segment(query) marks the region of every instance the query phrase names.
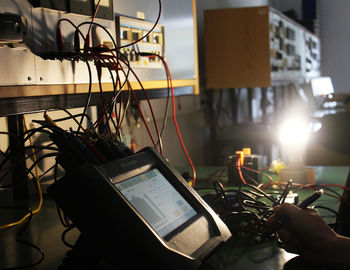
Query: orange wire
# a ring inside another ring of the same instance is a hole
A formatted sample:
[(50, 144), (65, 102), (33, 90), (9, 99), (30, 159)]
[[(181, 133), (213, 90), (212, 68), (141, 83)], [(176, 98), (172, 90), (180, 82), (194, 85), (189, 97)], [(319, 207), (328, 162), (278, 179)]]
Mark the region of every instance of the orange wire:
[[(254, 172), (262, 175), (269, 179), (270, 184), (273, 183), (273, 180), (271, 176), (258, 170), (253, 169), (245, 166), (242, 166), (240, 167), (246, 170)], [(258, 186), (262, 185), (261, 186), (261, 187), (265, 185), (263, 183)]]
[(244, 184), (248, 184), (247, 183), (244, 178), (242, 172), (241, 167), (241, 163), (240, 165), (241, 161), (241, 158), (238, 158), (237, 160), (237, 164), (236, 164), (239, 175), (241, 179)]
[(191, 186), (194, 187), (196, 180), (196, 171), (192, 161), (188, 153), (182, 138), (179, 127), (178, 126), (176, 115), (176, 111), (175, 100), (174, 91), (173, 87), (171, 74), (168, 66), (164, 58), (161, 56), (157, 54), (153, 54), (146, 57), (158, 57), (162, 62), (164, 66), (169, 77), (170, 86), (172, 94), (172, 104), (173, 120), (182, 148), (192, 169), (193, 177), (192, 181)]
[[(315, 186), (324, 187), (335, 187), (350, 191), (350, 187), (338, 184), (314, 184), (316, 185), (310, 184), (303, 184), (293, 183), (292, 186), (297, 187), (298, 187), (301, 189), (306, 188), (314, 190), (317, 187)], [(265, 187), (263, 188), (266, 189), (274, 185), (282, 186), (283, 185), (287, 185), (287, 182), (274, 182), (271, 176), (267, 174), (260, 171), (243, 166), (242, 167), (242, 168), (247, 170), (255, 172), (260, 174), (263, 175), (269, 179), (270, 183), (264, 187), (265, 184), (263, 183), (259, 184), (258, 187), (259, 188)], [(338, 198), (329, 193), (325, 193), (325, 195), (336, 198), (338, 199)]]
[(195, 186), (196, 178), (196, 171), (191, 159), (188, 153), (182, 138), (179, 127), (178, 126), (176, 115), (176, 110), (175, 101), (174, 90), (172, 82), (172, 79), (169, 68), (166, 62), (162, 56), (157, 55), (162, 61), (165, 67), (169, 77), (170, 84), (172, 95), (172, 104), (173, 120), (178, 136), (180, 143), (185, 154), (189, 162), (192, 169), (193, 175), (193, 177), (191, 185), (193, 187)]
[[(157, 151), (161, 153), (157, 146), (155, 141), (150, 130), (150, 129), (144, 116), (140, 105), (135, 93), (129, 81), (127, 81), (128, 87), (129, 87), (134, 98), (136, 104), (140, 113), (141, 118), (142, 118), (147, 131), (154, 146)], [(127, 75), (119, 62), (119, 66), (125, 77)], [(121, 58), (120, 60), (124, 63), (125, 63)], [(140, 86), (143, 87), (140, 81)], [(135, 76), (137, 78), (135, 73), (133, 73)], [(132, 71), (131, 68), (130, 70)], [(155, 124), (156, 126), (156, 121)], [(156, 135), (158, 135), (159, 133)]]

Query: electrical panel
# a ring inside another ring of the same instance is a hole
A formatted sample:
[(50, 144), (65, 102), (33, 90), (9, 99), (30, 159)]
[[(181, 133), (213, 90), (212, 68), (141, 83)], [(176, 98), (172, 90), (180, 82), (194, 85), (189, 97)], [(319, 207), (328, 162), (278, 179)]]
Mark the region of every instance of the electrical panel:
[(284, 18), (278, 12), (271, 11), (269, 19), (270, 21), (270, 54), (271, 76), (273, 81), (296, 80), (302, 78), (303, 68), (303, 56), (302, 31), (300, 31), (300, 27), (291, 21)]
[(320, 42), (319, 38), (294, 21), (277, 11), (267, 6), (261, 7), (237, 8), (205, 11), (206, 72), (206, 82), (208, 88), (253, 87), (264, 87), (291, 82), (304, 82), (313, 77), (320, 76), (321, 57), (320, 52)]
[[(160, 60), (154, 57), (141, 57), (134, 54), (135, 51), (140, 52), (155, 53), (165, 58), (170, 68), (175, 87), (182, 87), (185, 93), (198, 93), (198, 84), (195, 13), (195, 0), (164, 1), (140, 1), (132, 3), (128, 0), (76, 0), (64, 0), (60, 1), (50, 0), (2, 0), (0, 15), (0, 55), (4, 65), (0, 66), (0, 97), (28, 96), (83, 93), (87, 91), (90, 76), (89, 68), (86, 62), (78, 59), (60, 58), (57, 53), (59, 44), (62, 52), (67, 54), (84, 49), (84, 39), (79, 35), (75, 35), (76, 27), (85, 35), (89, 30), (91, 20), (99, 2), (99, 7), (94, 20), (95, 25), (91, 27), (91, 42), (90, 46), (114, 48), (111, 36), (120, 46), (130, 43), (137, 37), (143, 37), (155, 24), (159, 15), (159, 21), (150, 35), (133, 46), (121, 49), (120, 52), (125, 54), (139, 80), (143, 82), (147, 81), (146, 89), (167, 88), (167, 77)], [(109, 91), (113, 90), (111, 75), (107, 68), (102, 68), (102, 79)], [(89, 61), (92, 77), (93, 89), (98, 90), (98, 77), (96, 68), (93, 61)], [(140, 87), (135, 76), (127, 77), (135, 87)], [(61, 31), (60, 36), (62, 44), (57, 43), (58, 24)], [(16, 86), (32, 86), (23, 89)], [(5, 90), (1, 91), (1, 86), (6, 86)], [(190, 19), (184, 21), (183, 16)], [(177, 42), (184, 39), (187, 42)], [(120, 77), (124, 76), (120, 71)], [(37, 88), (33, 86), (43, 86)]]
[(164, 58), (164, 26), (158, 24), (151, 33), (147, 37), (146, 35), (155, 24), (141, 20), (131, 19), (126, 17), (122, 17), (118, 16), (116, 20), (118, 35), (117, 39), (119, 43), (122, 47), (132, 43), (146, 36), (142, 41), (136, 44), (122, 48), (122, 53), (127, 57), (132, 68), (139, 68), (162, 69), (163, 67), (162, 61), (158, 57), (154, 56), (149, 57), (139, 56), (138, 53), (142, 52), (147, 53), (156, 54)]
[(320, 42), (319, 38), (295, 22), (285, 16), (276, 10), (270, 9), (269, 24), (270, 22), (270, 44), (271, 66), (271, 74), (272, 82), (297, 81), (302, 82), (311, 78), (320, 76), (321, 61), (320, 50)]
[(321, 53), (320, 42), (319, 38), (312, 34), (308, 32), (304, 32), (303, 39), (304, 43), (305, 59), (305, 71), (307, 75), (307, 77), (311, 78), (320, 76), (321, 62)]

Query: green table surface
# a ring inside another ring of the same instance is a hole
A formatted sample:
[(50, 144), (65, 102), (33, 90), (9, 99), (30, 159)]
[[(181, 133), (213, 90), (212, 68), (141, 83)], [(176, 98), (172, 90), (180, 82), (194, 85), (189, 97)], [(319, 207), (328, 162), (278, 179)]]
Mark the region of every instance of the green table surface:
[[(286, 269), (284, 264), (297, 255), (288, 253), (277, 247), (275, 243), (271, 243), (256, 245), (252, 245), (248, 243), (247, 239), (242, 239), (236, 238), (231, 240), (209, 260), (214, 269), (221, 270), (237, 269), (241, 270), (248, 269), (268, 270), (275, 269), (273, 270)], [(226, 171), (223, 172), (224, 167), (214, 167), (200, 166), (196, 168), (197, 178), (195, 187), (200, 195), (210, 192), (214, 192), (212, 188), (215, 181), (218, 180), (226, 187), (228, 187), (228, 179)], [(315, 172), (315, 184), (332, 184), (345, 185), (349, 172), (350, 167), (333, 167), (321, 166), (319, 167), (312, 167)], [(330, 208), (335, 211), (338, 211), (339, 205), (339, 199), (324, 195), (313, 204)], [(328, 210), (316, 209), (328, 224), (335, 222), (335, 215)], [(299, 196), (299, 201), (312, 194), (315, 191), (307, 188), (296, 191)], [(279, 175), (266, 172), (273, 178), (273, 181), (279, 182)], [(343, 194), (343, 189), (332, 187), (332, 189), (340, 194)], [(191, 170), (187, 168), (176, 168), (181, 173)], [(327, 190), (324, 191), (328, 194), (335, 195), (335, 194)], [(304, 269), (315, 269), (308, 266)], [(302, 269), (299, 264), (297, 270)], [(268, 183), (266, 179), (262, 181)]]

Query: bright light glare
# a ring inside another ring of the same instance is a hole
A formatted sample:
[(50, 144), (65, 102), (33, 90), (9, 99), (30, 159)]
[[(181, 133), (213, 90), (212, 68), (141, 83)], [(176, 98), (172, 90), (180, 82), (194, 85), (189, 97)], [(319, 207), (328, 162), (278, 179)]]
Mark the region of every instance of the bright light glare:
[(309, 137), (309, 130), (307, 126), (304, 122), (292, 121), (288, 121), (287, 123), (283, 125), (280, 131), (280, 140), (282, 143), (291, 144), (297, 144), (306, 143)]
[(334, 93), (334, 90), (332, 82), (330, 77), (317, 77), (319, 78), (314, 78), (311, 80), (311, 84), (314, 97), (315, 96), (326, 96), (330, 94)]
[(312, 123), (310, 127), (310, 131), (314, 133), (318, 132), (322, 127), (322, 123), (320, 122), (315, 122), (313, 123)]

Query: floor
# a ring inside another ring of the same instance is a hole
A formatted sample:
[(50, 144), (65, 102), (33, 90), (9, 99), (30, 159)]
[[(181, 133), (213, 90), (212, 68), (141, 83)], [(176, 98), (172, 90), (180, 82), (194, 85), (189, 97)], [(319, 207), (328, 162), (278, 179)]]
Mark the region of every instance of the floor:
[[(49, 198), (45, 198), (43, 206), (41, 210), (37, 215), (33, 216), (29, 225), (20, 237), (20, 239), (28, 241), (40, 248), (44, 254), (44, 260), (38, 265), (29, 269), (57, 269), (65, 255), (69, 248), (64, 245), (61, 239), (61, 235), (65, 228), (61, 224), (57, 214), (55, 202)], [(22, 226), (0, 232), (0, 269), (30, 265), (41, 259), (41, 253), (27, 245), (16, 242), (16, 236), (19, 232)], [(11, 210), (12, 214), (7, 210), (8, 213), (2, 211), (0, 218), (1, 218), (1, 224), (5, 224), (15, 219), (16, 215), (19, 216), (24, 212)], [(67, 234), (67, 241), (71, 243), (75, 242), (79, 234), (77, 230), (73, 230)], [(21, 202), (16, 202), (17, 206), (21, 204)]]

